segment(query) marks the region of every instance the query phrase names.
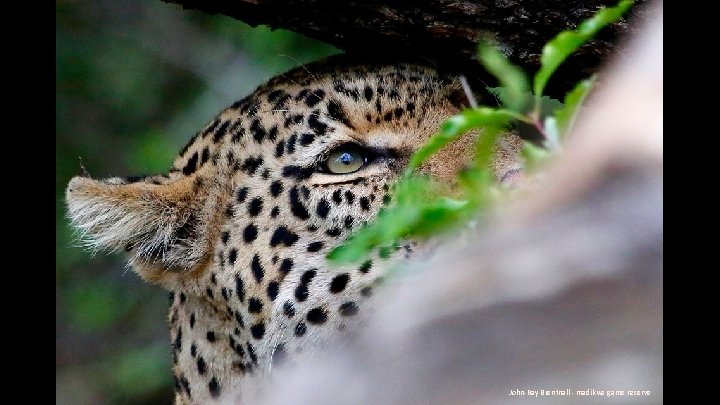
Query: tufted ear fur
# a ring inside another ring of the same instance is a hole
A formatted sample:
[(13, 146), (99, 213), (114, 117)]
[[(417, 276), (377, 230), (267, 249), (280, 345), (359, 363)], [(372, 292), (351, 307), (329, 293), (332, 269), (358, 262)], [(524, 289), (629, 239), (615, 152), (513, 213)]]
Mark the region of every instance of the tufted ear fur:
[(131, 263), (142, 277), (149, 281), (168, 285), (162, 278), (169, 273), (187, 273), (203, 264), (212, 248), (209, 244), (213, 239), (207, 234), (213, 231), (214, 216), (210, 213), (215, 206), (209, 197), (212, 187), (205, 183), (198, 173), (171, 180), (167, 177), (157, 176), (153, 178), (131, 179), (114, 178), (105, 180), (94, 180), (87, 177), (74, 177), (65, 191), (70, 221), (78, 229), (82, 242), (96, 250), (104, 249), (112, 251), (125, 250), (132, 254)]

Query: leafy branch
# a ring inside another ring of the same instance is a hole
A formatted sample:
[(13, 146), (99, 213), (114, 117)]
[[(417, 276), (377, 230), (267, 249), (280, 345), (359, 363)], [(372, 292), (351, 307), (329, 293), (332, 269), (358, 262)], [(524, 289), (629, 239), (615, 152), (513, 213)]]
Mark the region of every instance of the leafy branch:
[[(543, 96), (545, 86), (557, 69), (569, 56), (590, 39), (603, 27), (619, 20), (632, 4), (633, 0), (622, 0), (614, 7), (604, 8), (573, 30), (563, 31), (545, 45), (542, 52), (541, 65), (532, 82), (533, 93), (529, 94), (530, 82), (525, 72), (513, 64), (495, 47), (486, 43), (479, 44), (478, 54), (486, 69), (497, 78), (501, 86), (491, 90), (501, 99), (502, 108), (483, 106), (466, 109), (443, 123), (438, 133), (412, 156), (406, 170), (393, 189), (393, 205), (383, 207), (374, 220), (357, 231), (328, 254), (328, 260), (337, 263), (350, 263), (362, 261), (375, 249), (379, 249), (379, 257), (387, 257), (393, 249), (398, 249), (401, 240), (425, 238), (459, 227), (487, 211), (495, 195), (502, 189), (494, 177), (490, 167), (497, 143), (502, 133), (518, 122), (530, 125), (542, 136), (542, 148), (526, 141), (523, 146), (522, 155), (526, 171), (532, 171), (551, 155), (560, 151), (565, 136), (571, 129), (579, 109), (594, 83), (594, 78), (582, 80), (565, 96), (562, 104)], [(432, 156), (451, 142), (470, 131), (479, 129), (483, 130), (476, 141), (473, 165), (459, 172), (457, 178), (460, 198), (451, 198), (443, 192), (443, 187), (430, 177), (416, 174), (419, 167)]]

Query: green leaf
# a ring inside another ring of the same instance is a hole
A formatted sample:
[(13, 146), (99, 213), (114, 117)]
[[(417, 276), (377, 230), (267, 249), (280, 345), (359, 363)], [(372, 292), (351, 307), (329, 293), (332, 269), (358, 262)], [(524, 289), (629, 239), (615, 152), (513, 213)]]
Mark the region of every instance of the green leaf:
[(591, 77), (592, 78), (580, 81), (571, 91), (566, 94), (563, 107), (556, 111), (555, 116), (557, 127), (559, 134), (559, 140), (562, 141), (573, 125), (580, 107), (594, 84), (595, 78)]
[[(543, 117), (554, 114), (557, 110), (563, 107), (563, 103), (556, 99), (546, 96), (542, 96), (539, 100), (541, 112), (540, 116)], [(487, 90), (491, 93), (503, 101), (508, 95), (508, 89), (504, 87), (488, 87)], [(522, 94), (523, 102), (526, 106), (538, 102), (538, 99), (534, 96), (532, 92), (528, 91)]]
[(417, 227), (411, 231), (413, 235), (423, 236), (436, 234), (443, 230), (453, 226), (458, 219), (462, 217), (468, 206), (468, 201), (462, 200), (458, 200), (446, 197), (440, 197), (423, 206)]
[(535, 145), (531, 143), (526, 141), (523, 146), (521, 153), (524, 163), (524, 169), (529, 172), (534, 170), (544, 162), (551, 153), (546, 149)]
[(358, 262), (366, 258), (367, 254), (376, 248), (386, 250), (398, 245), (400, 240), (409, 236), (416, 237), (425, 237), (437, 234), (454, 226), (460, 221), (467, 218), (468, 213), (476, 212), (470, 207), (468, 202), (449, 198), (437, 191), (441, 184), (427, 178), (419, 177), (412, 177), (401, 180), (395, 188), (395, 205), (384, 210), (370, 223), (356, 232), (341, 245), (332, 250), (327, 256), (328, 260), (338, 264)]
[(509, 61), (503, 53), (498, 50), (495, 46), (487, 43), (480, 43), (479, 48), (479, 57), (485, 68), (498, 79), (504, 91), (498, 94), (505, 106), (510, 110), (519, 112), (524, 110), (529, 104), (527, 98), (523, 95), (529, 92), (529, 82), (527, 77), (523, 70)]
[(555, 71), (567, 57), (595, 35), (600, 29), (609, 24), (616, 22), (629, 8), (634, 3), (633, 0), (621, 0), (616, 7), (603, 8), (591, 18), (581, 23), (575, 31), (563, 31), (545, 45), (542, 52), (541, 59), (541, 66), (534, 78), (534, 92), (537, 97), (541, 96), (546, 85), (549, 79)]
[(558, 129), (556, 117), (550, 116), (545, 118), (544, 124), (543, 126), (545, 134), (545, 138), (544, 147), (552, 151), (556, 151), (560, 149), (560, 134)]
[(478, 138), (476, 142), (475, 149), (474, 167), (480, 170), (487, 169), (490, 167), (492, 156), (495, 151), (498, 138), (504, 127), (493, 125), (488, 125), (483, 132)]
[(398, 240), (407, 235), (416, 228), (424, 207), (438, 198), (439, 193), (434, 192), (436, 185), (426, 177), (408, 177), (401, 180), (395, 187), (394, 196), (395, 205), (391, 206), (379, 213), (375, 220), (357, 231), (341, 245), (332, 250), (327, 256), (328, 260), (338, 263), (351, 263), (361, 260), (373, 249), (378, 246), (385, 246), (394, 245)]
[(489, 176), (490, 170), (486, 169), (479, 169), (475, 167), (470, 167), (461, 171), (458, 175), (458, 183), (463, 190), (464, 194), (471, 198), (470, 203), (476, 203), (472, 200), (473, 196), (478, 196), (481, 190), (489, 185), (492, 180), (492, 176), (490, 174)]
[(482, 126), (489, 125), (503, 126), (515, 119), (525, 120), (527, 118), (509, 110), (497, 109), (486, 107), (479, 107), (481, 108), (467, 109), (443, 123), (439, 132), (435, 135), (419, 150), (413, 155), (408, 166), (406, 173), (410, 174), (423, 164), (427, 159), (456, 138), (471, 130)]

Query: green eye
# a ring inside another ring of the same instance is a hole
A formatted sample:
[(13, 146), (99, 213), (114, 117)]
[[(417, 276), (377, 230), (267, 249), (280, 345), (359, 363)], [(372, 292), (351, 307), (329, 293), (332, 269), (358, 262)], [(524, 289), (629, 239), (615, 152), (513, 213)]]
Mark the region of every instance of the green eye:
[(349, 143), (340, 146), (334, 149), (329, 152), (326, 159), (322, 162), (320, 167), (322, 171), (333, 174), (346, 174), (355, 172), (362, 168), (367, 162), (367, 151), (355, 144)]

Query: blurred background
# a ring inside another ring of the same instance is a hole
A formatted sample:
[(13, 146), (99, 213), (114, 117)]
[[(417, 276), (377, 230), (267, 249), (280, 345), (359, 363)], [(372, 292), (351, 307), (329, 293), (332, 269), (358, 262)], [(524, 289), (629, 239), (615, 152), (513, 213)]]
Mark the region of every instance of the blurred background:
[(287, 31), (249, 26), (228, 17), (205, 15), (156, 0), (57, 0), (56, 9), (56, 403), (61, 404), (170, 404), (173, 398), (169, 340), (166, 327), (167, 293), (157, 287), (143, 283), (126, 265), (123, 255), (92, 254), (79, 247), (65, 217), (63, 197), (68, 180), (81, 172), (81, 163), (94, 178), (164, 172), (169, 168), (175, 155), (194, 133), (224, 108), (247, 94), (271, 77), (290, 68), (340, 52), (334, 48)]

